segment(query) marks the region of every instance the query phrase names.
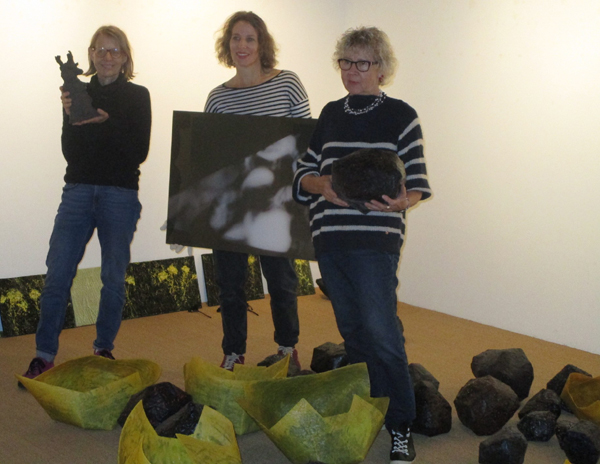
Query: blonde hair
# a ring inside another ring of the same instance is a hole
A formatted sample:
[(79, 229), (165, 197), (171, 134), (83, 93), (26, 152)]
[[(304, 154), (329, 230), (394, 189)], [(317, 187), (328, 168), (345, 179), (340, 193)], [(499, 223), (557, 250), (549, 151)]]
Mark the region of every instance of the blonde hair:
[(126, 56), (126, 60), (122, 67), (121, 71), (127, 80), (130, 80), (134, 78), (134, 66), (131, 47), (126, 35), (122, 30), (115, 26), (109, 25), (99, 27), (92, 37), (88, 51), (89, 68), (83, 75), (88, 76), (95, 74), (97, 71), (92, 59), (92, 50), (95, 46), (99, 36), (104, 35), (112, 38), (117, 41), (119, 50)]
[(341, 36), (337, 42), (333, 57), (334, 66), (339, 69), (338, 60), (344, 57), (347, 51), (354, 48), (363, 49), (371, 52), (375, 61), (377, 62), (383, 76), (380, 83), (382, 85), (387, 85), (392, 82), (397, 66), (397, 60), (390, 42), (389, 38), (385, 32), (375, 27), (359, 27), (349, 29)]
[(259, 16), (250, 11), (238, 11), (229, 17), (224, 24), (222, 28), (218, 31), (219, 35), (215, 44), (215, 48), (218, 61), (226, 67), (234, 67), (234, 63), (230, 51), (230, 43), (233, 28), (238, 22), (243, 21), (248, 23), (257, 31), (258, 50), (262, 69), (265, 70), (273, 69), (277, 64), (276, 54), (277, 50), (276, 44), (265, 23)]

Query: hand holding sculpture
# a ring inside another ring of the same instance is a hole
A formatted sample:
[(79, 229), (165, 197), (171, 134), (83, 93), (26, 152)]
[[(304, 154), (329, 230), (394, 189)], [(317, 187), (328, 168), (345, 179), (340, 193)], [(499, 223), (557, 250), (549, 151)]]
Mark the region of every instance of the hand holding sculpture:
[[(70, 124), (80, 123), (84, 121), (93, 120), (88, 122), (101, 122), (106, 119), (108, 115), (100, 110), (96, 110), (92, 105), (91, 98), (87, 92), (85, 83), (81, 82), (78, 77), (84, 72), (78, 67), (78, 63), (75, 63), (71, 52), (69, 51), (67, 55), (67, 62), (63, 63), (59, 54), (55, 58), (60, 67), (64, 84), (61, 88), (62, 93), (61, 99), (69, 117)], [(102, 121), (95, 121), (96, 118), (101, 118)]]

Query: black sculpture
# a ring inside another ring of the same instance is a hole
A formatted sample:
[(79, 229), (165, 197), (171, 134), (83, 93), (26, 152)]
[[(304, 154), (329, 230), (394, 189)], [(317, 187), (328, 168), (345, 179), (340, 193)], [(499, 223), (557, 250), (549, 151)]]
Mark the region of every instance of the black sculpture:
[(84, 121), (99, 116), (98, 112), (92, 105), (92, 101), (86, 89), (87, 85), (79, 80), (78, 76), (84, 73), (82, 69), (78, 68), (78, 63), (75, 63), (71, 52), (69, 51), (67, 55), (67, 62), (63, 63), (59, 54), (55, 58), (60, 67), (62, 77), (64, 82), (63, 91), (68, 92), (72, 102), (70, 110), (69, 121), (72, 124)]

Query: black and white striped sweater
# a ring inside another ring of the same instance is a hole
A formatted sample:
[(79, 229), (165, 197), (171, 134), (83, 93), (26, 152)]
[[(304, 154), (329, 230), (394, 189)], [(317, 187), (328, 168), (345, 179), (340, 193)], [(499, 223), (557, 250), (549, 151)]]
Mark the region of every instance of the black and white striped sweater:
[[(344, 112), (344, 99), (328, 103), (322, 111), (307, 152), (299, 162), (294, 178), (293, 193), (295, 200), (310, 207), (310, 225), (316, 254), (329, 251), (359, 249), (371, 249), (385, 252), (398, 253), (403, 242), (405, 227), (405, 213), (370, 212), (364, 215), (357, 210), (338, 206), (325, 200), (322, 195), (314, 195), (302, 190), (300, 182), (305, 175), (330, 175), (332, 164), (337, 160), (361, 148), (376, 148), (396, 151), (404, 163), (407, 175), (406, 184), (407, 191), (417, 190), (422, 192), (422, 200), (431, 196), (424, 156), (422, 131), (416, 111), (403, 101), (386, 97), (382, 104), (367, 113), (354, 115)], [(352, 95), (349, 100), (350, 107), (357, 109), (366, 107), (374, 101), (375, 96)]]

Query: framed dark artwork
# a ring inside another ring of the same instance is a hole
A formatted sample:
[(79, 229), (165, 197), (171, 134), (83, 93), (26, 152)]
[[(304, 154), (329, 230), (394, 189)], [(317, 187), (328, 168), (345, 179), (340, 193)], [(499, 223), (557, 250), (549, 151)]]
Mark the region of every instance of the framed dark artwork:
[[(7, 337), (31, 334), (36, 332), (40, 316), (40, 298), (44, 283), (44, 275), (30, 276), (4, 279), (0, 279), (0, 316), (2, 323), (2, 336)], [(69, 301), (65, 320), (64, 328), (71, 328), (75, 327), (75, 318), (71, 301)]]
[(296, 161), (305, 152), (316, 123), (315, 119), (306, 119), (174, 111), (173, 121), (168, 216), (166, 242), (172, 244), (276, 256), (283, 256), (295, 259), (314, 259), (308, 219), (308, 208), (297, 204), (292, 197), (293, 174)]
[(294, 261), (295, 270), (298, 278), (298, 284), (297, 295), (299, 296), (310, 295), (315, 294), (315, 290), (312, 277), (312, 273), (310, 267), (310, 263), (305, 260), (298, 260), (298, 259)]
[[(245, 286), (246, 301), (264, 299), (264, 289), (262, 280), (262, 276), (259, 257), (252, 255), (248, 255), (248, 274)], [(207, 296), (207, 306), (220, 306), (219, 295), (219, 290), (215, 280), (213, 254), (203, 254), (201, 257)]]
[(180, 311), (193, 311), (198, 309), (202, 306), (194, 257), (175, 258), (137, 263), (131, 263), (128, 267), (126, 274), (126, 300), (123, 312), (123, 320), (128, 319)]

